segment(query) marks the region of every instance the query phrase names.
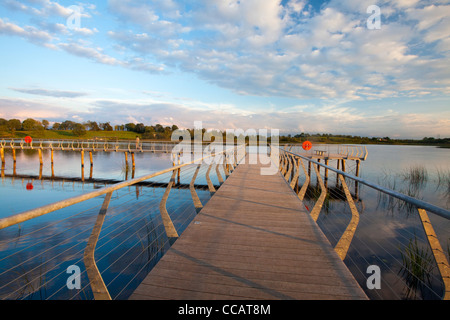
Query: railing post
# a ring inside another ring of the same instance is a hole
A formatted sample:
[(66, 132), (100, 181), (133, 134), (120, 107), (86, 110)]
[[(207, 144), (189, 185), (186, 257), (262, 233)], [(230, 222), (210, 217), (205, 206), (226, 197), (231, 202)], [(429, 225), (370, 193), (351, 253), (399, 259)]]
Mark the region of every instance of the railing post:
[(192, 179), (190, 183), (190, 190), (191, 194), (197, 213), (203, 208), (203, 206), (195, 190), (195, 181), (198, 173), (201, 166), (201, 164), (198, 164)]
[(289, 182), (290, 176), (291, 176), (292, 168), (292, 164), (290, 155), (286, 155), (286, 163), (288, 167), (287, 171), (285, 172), (284, 177), (287, 182)]
[(361, 162), (358, 158), (356, 161), (356, 174), (354, 174), (358, 177), (359, 176), (360, 168), (360, 162)]
[(444, 300), (450, 300), (450, 268), (449, 263), (441, 246), (437, 237), (427, 214), (425, 210), (418, 208), (419, 216), (429, 244), (436, 262), (444, 284)]
[(316, 166), (313, 166), (315, 170), (318, 180), (320, 184), (321, 189), (321, 193), (312, 211), (311, 210), (311, 215), (314, 221), (317, 221), (319, 215), (326, 196), (327, 192), (322, 179), (318, 170)]
[(219, 162), (218, 160), (215, 168), (216, 172), (219, 182), (219, 184), (223, 184), (224, 181), (220, 173), (219, 169), (220, 159)]
[(106, 194), (105, 198), (99, 213), (95, 224), (84, 253), (84, 261), (86, 268), (87, 273), (95, 300), (111, 300), (111, 297), (104, 282), (95, 262), (95, 256), (94, 258), (95, 249), (99, 236), (106, 214), (111, 198), (112, 192)]
[(359, 214), (344, 178), (340, 173), (339, 177), (342, 183), (346, 197), (348, 203), (352, 213), (352, 217), (351, 220), (336, 246), (335, 245), (335, 250), (343, 261), (347, 254), (350, 245), (356, 230), (357, 226), (359, 222)]
[[(180, 184), (181, 174), (181, 170), (182, 169), (178, 168), (177, 173), (177, 183)], [(181, 163), (180, 164), (181, 158), (181, 154), (179, 151), (177, 154), (178, 159), (177, 157), (177, 164), (180, 165)]]
[(297, 183), (299, 175), (299, 167), (298, 163), (294, 157), (292, 157), (293, 161), (294, 164), (295, 162), (295, 172), (290, 184), (290, 186), (295, 192), (295, 187)]
[(305, 176), (305, 181), (298, 195), (299, 198), (302, 202), (303, 200), (308, 187), (310, 180), (310, 176), (307, 171), (302, 159), (300, 157), (299, 160), (302, 166)]
[(89, 151), (90, 165), (92, 168), (93, 164), (93, 156), (92, 151)]
[(39, 158), (40, 166), (44, 165), (43, 164), (42, 150), (40, 149), (38, 149)]
[(213, 163), (212, 161), (208, 168), (206, 174), (206, 178), (209, 190), (211, 194), (214, 194), (216, 191), (212, 182), (209, 175), (212, 167)]
[(165, 229), (168, 238), (178, 238), (178, 234), (168, 213), (166, 207), (166, 203), (170, 192), (173, 185), (175, 181), (175, 177), (177, 172), (176, 170), (173, 170), (173, 172), (169, 182), (162, 199), (159, 206), (160, 211)]

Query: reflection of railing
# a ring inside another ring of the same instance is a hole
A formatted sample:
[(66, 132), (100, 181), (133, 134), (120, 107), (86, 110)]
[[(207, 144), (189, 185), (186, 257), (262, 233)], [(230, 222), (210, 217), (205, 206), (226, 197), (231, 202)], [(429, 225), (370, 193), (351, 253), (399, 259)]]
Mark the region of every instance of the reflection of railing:
[[(201, 209), (201, 204), (195, 191), (194, 185), (200, 164), (204, 162), (208, 164), (208, 169), (206, 178), (209, 179), (210, 169), (215, 167), (217, 175), (220, 175), (218, 168), (221, 167), (225, 173), (224, 179), (228, 176), (229, 171), (232, 171), (245, 155), (245, 146), (234, 146), (224, 150), (222, 148), (216, 149), (201, 158), (195, 158), (195, 160), (183, 164), (179, 164), (167, 169), (102, 188), (91, 192), (47, 205), (21, 213), (6, 218), (0, 219), (0, 230), (15, 225), (20, 226), (24, 222), (88, 200), (105, 196), (93, 230), (84, 253), (84, 261), (92, 290), (95, 299), (111, 299), (107, 288), (97, 267), (94, 257), (95, 248), (110, 202), (113, 192), (119, 190), (135, 185), (140, 182), (169, 173), (173, 173), (171, 177), (159, 206), (165, 232), (168, 238), (177, 238), (178, 234), (166, 206), (167, 200), (172, 187), (175, 182), (175, 176), (182, 169), (188, 169), (195, 166), (196, 170), (190, 184), (190, 188), (192, 199), (197, 210)], [(219, 160), (225, 157), (229, 162), (223, 163)]]
[[(427, 211), (435, 214), (446, 219), (450, 219), (450, 211), (425, 202), (390, 189), (378, 185), (332, 167), (328, 166), (304, 156), (296, 154), (286, 150), (280, 149), (280, 170), (294, 191), (296, 186), (300, 180), (299, 178), (302, 173), (305, 179), (300, 191), (297, 191), (298, 196), (303, 202), (306, 190), (311, 181), (311, 178), (307, 171), (303, 162), (304, 160), (313, 165), (321, 189), (321, 193), (310, 212), (312, 218), (317, 221), (327, 195), (327, 189), (324, 184), (319, 171), (321, 166), (337, 174), (344, 190), (347, 202), (350, 208), (352, 214), (352, 218), (335, 247), (335, 250), (342, 259), (345, 259), (349, 248), (357, 228), (360, 218), (359, 214), (348, 188), (345, 178), (347, 178), (355, 184), (362, 184), (389, 196), (400, 200), (418, 209), (420, 220), (436, 263), (444, 285), (444, 294), (443, 299), (447, 300), (450, 299), (450, 269), (448, 261), (435, 233), (428, 216)], [(301, 165), (303, 170), (298, 169)]]

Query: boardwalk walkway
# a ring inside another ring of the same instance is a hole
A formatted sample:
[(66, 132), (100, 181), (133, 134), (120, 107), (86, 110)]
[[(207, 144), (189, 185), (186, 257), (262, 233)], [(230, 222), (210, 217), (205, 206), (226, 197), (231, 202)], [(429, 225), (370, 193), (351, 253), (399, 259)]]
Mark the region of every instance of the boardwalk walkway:
[(365, 294), (334, 250), (315, 222), (311, 218), (298, 198), (280, 174), (269, 176), (260, 176), (260, 164), (240, 164), (230, 176), (130, 297), (130, 299), (168, 299), (205, 300), (222, 299), (226, 300), (241, 299), (367, 299)]

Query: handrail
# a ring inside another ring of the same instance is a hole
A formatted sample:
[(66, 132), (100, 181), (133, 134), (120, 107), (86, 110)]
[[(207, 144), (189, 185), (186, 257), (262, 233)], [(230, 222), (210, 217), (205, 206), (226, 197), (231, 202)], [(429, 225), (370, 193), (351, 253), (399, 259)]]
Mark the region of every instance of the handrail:
[[(106, 140), (84, 139), (36, 139), (29, 143), (25, 143), (24, 139), (4, 138), (0, 138), (0, 148), (17, 149), (33, 149), (38, 148), (40, 149), (81, 151), (79, 150), (114, 152), (157, 152), (169, 152), (168, 147), (176, 144), (179, 142), (171, 141), (159, 141), (155, 142), (151, 141), (121, 140)], [(143, 144), (150, 145), (150, 149), (144, 149)], [(161, 147), (158, 151), (155, 147), (155, 145)], [(43, 146), (43, 143), (48, 143), (48, 146)], [(206, 143), (202, 141), (202, 145)]]
[[(344, 176), (358, 182), (411, 204), (417, 208), (420, 220), (436, 263), (444, 284), (444, 294), (442, 298), (445, 300), (450, 300), (450, 265), (436, 235), (426, 212), (427, 210), (446, 219), (450, 219), (450, 212), (444, 209), (378, 185), (316, 161), (280, 148), (282, 151), (280, 154), (280, 160), (285, 159), (288, 153), (290, 160), (285, 162), (288, 166), (290, 163), (289, 173), (293, 166), (291, 161), (294, 157), (308, 161), (315, 164), (314, 168), (322, 190), (321, 194), (310, 214), (315, 222), (320, 214), (326, 190), (318, 169), (321, 166), (329, 170), (336, 172), (341, 182), (349, 205), (352, 213), (352, 218), (334, 249), (341, 259), (344, 260), (359, 222), (359, 214), (357, 210), (344, 178)], [(306, 180), (303, 187), (308, 185), (310, 179), (304, 168)], [(287, 169), (279, 167), (282, 174)], [(303, 201), (303, 196), (298, 193), (299, 198)], [(285, 175), (286, 179), (289, 183), (289, 175)], [(295, 185), (291, 183), (292, 190)], [(295, 169), (299, 170), (298, 165)]]
[(88, 193), (73, 197), (40, 207), (23, 212), (6, 218), (0, 219), (0, 230), (5, 228), (43, 215), (73, 205), (117, 190), (155, 177), (181, 168), (195, 163), (228, 151), (234, 147), (215, 153), (213, 153), (205, 157), (183, 164), (159, 171), (155, 173), (149, 174), (129, 180), (99, 189)]
[[(339, 145), (338, 150), (338, 154), (348, 157), (354, 157), (359, 158), (363, 160), (366, 160), (368, 155), (368, 151), (366, 146), (351, 145), (343, 144), (344, 145)], [(341, 151), (340, 146), (342, 146), (342, 150)], [(356, 152), (356, 155), (354, 155), (354, 152)]]
[[(237, 146), (232, 147), (218, 152), (211, 152), (210, 154), (199, 159), (195, 159), (191, 162), (172, 167), (161, 171), (112, 185), (83, 195), (77, 196), (34, 209), (23, 212), (0, 220), (0, 230), (7, 227), (35, 218), (60, 209), (106, 194), (104, 201), (98, 216), (84, 253), (84, 261), (91, 288), (94, 295), (94, 300), (111, 300), (111, 297), (96, 264), (94, 255), (96, 246), (110, 201), (113, 191), (132, 185), (137, 183), (172, 171), (171, 177), (159, 206), (160, 211), (167, 237), (170, 239), (178, 238), (178, 233), (174, 226), (166, 207), (166, 202), (171, 189), (175, 182), (175, 177), (181, 168), (204, 160), (209, 158), (218, 156), (226, 161), (228, 158), (222, 156), (230, 151), (234, 153), (237, 149), (245, 147), (245, 145)], [(199, 163), (190, 184), (191, 193), (197, 212), (201, 209), (202, 205), (194, 189), (194, 183), (201, 164)], [(217, 175), (220, 175), (217, 163), (216, 168)], [(206, 176), (209, 180), (209, 169)], [(175, 152), (179, 157), (179, 151), (175, 151)], [(214, 161), (211, 161), (210, 168)]]
[(297, 154), (284, 150), (283, 151), (308, 161), (351, 179), (359, 183), (361, 183), (370, 187), (377, 190), (409, 203), (417, 207), (424, 209), (444, 218), (450, 219), (450, 211), (445, 209), (418, 199), (412, 197), (396, 191), (386, 188), (374, 183), (348, 173), (329, 166), (319, 162)]

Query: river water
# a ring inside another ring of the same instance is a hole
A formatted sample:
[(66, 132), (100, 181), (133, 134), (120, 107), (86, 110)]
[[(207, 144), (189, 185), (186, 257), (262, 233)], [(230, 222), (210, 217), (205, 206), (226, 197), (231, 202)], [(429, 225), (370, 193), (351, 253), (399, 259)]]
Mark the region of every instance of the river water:
[[(430, 254), (416, 210), (363, 185), (356, 186), (348, 181), (360, 215), (360, 220), (345, 262), (370, 299), (439, 299), (443, 291), (443, 285), (434, 262), (430, 260)], [(83, 253), (105, 196), (103, 196), (0, 231), (0, 298), (6, 299), (93, 299), (83, 261)], [(89, 155), (85, 154), (85, 167), (81, 168), (80, 151), (54, 152), (54, 165), (50, 165), (50, 151), (43, 151), (43, 167), (39, 165), (37, 150), (22, 150), (17, 152), (17, 161), (14, 169), (10, 151), (6, 151), (6, 162), (0, 185), (0, 218), (95, 190), (109, 184), (172, 167), (172, 155), (165, 153), (136, 153), (136, 168), (132, 170), (130, 155), (126, 166), (124, 154), (119, 152), (93, 152), (93, 168), (89, 164)], [(146, 185), (135, 186), (114, 192), (96, 249), (97, 266), (113, 299), (126, 299), (169, 247), (158, 209), (160, 199), (165, 190), (158, 183), (166, 183), (171, 178), (168, 174), (155, 178)], [(441, 149), (436, 147), (367, 145), (368, 157), (361, 163), (360, 176), (365, 179), (447, 209), (450, 209), (450, 149)], [(329, 195), (317, 222), (332, 245), (336, 244), (351, 218), (351, 213), (336, 183), (336, 176), (330, 172), (328, 183)], [(182, 232), (196, 214), (188, 188), (173, 188), (166, 206), (178, 230)], [(428, 213), (448, 259), (450, 240), (450, 221)], [(422, 274), (407, 272), (408, 254), (417, 249), (424, 261), (426, 272)], [(381, 289), (367, 288), (367, 266), (377, 265), (381, 271)], [(69, 289), (66, 282), (68, 278), (67, 268), (73, 265), (81, 268), (81, 288)], [(304, 204), (311, 209), (320, 191), (313, 176)], [(204, 187), (196, 190), (203, 204), (210, 198), (210, 192)], [(420, 169), (423, 175), (419, 182), (407, 175), (412, 169)], [(181, 176), (181, 184), (188, 184), (194, 172), (194, 167)], [(206, 186), (205, 168), (201, 167), (196, 184)], [(348, 160), (346, 170), (355, 173), (356, 164)], [(211, 179), (215, 185), (219, 184), (218, 177), (211, 173)], [(331, 152), (336, 146), (321, 145)]]

